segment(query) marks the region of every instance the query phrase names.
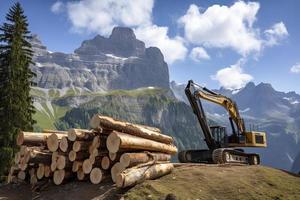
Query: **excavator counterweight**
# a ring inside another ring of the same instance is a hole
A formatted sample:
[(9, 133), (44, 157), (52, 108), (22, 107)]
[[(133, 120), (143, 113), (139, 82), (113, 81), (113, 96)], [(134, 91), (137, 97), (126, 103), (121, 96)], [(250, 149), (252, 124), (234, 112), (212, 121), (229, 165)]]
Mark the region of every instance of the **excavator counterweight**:
[[(178, 156), (180, 162), (193, 162), (216, 163), (232, 163), (255, 164), (260, 164), (260, 158), (258, 154), (250, 153), (245, 153), (243, 149), (237, 149), (235, 148), (252, 147), (267, 147), (266, 138), (266, 133), (257, 131), (246, 131), (244, 121), (240, 116), (238, 108), (235, 102), (231, 99), (223, 95), (214, 92), (197, 84), (190, 80), (185, 88), (185, 92), (193, 111), (197, 118), (203, 133), (208, 149), (192, 150), (181, 151)], [(209, 126), (202, 104), (201, 99), (203, 99), (221, 106), (225, 108), (229, 115), (229, 119), (232, 130), (232, 135), (227, 135), (226, 127), (220, 126)]]

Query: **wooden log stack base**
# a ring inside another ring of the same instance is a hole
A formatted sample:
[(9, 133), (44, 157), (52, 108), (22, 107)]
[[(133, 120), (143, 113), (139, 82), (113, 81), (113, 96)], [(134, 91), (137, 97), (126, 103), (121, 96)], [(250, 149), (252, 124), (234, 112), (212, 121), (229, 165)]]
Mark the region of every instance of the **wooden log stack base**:
[(145, 180), (157, 178), (171, 172), (174, 165), (170, 163), (171, 155), (177, 154), (177, 148), (174, 146), (172, 137), (163, 134), (158, 128), (121, 121), (109, 117), (95, 114), (90, 121), (91, 129), (72, 128), (67, 131), (44, 129), (43, 132), (30, 132), (22, 131), (17, 135), (16, 142), (20, 149), (15, 155), (7, 179), (7, 183), (15, 183), (27, 181), (33, 185), (38, 184), (42, 180), (52, 180), (54, 184), (60, 185), (75, 178), (80, 181), (88, 181), (94, 184), (100, 184), (105, 178), (110, 178), (117, 186), (122, 188), (132, 186)]

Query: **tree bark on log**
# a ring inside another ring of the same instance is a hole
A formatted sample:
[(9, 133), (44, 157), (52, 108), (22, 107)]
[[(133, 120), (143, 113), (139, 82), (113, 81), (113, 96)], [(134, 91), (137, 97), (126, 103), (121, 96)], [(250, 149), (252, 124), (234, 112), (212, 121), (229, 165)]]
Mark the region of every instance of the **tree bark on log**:
[(30, 163), (34, 163), (38, 164), (41, 163), (46, 165), (50, 165), (52, 161), (52, 154), (47, 152), (43, 152), (35, 150), (34, 150), (30, 152), (30, 157), (29, 161)]
[(53, 133), (43, 133), (25, 132), (22, 131), (17, 135), (16, 142), (18, 146), (22, 145), (31, 146), (37, 146), (46, 144), (46, 142), (47, 138)]
[(174, 146), (175, 145), (162, 143), (147, 139), (138, 137), (124, 133), (114, 131), (108, 136), (107, 141), (107, 148), (111, 153), (115, 153), (119, 151), (119, 150), (123, 148), (128, 149), (134, 149), (143, 150), (156, 151), (171, 154), (176, 154), (178, 149)]
[(51, 130), (52, 129), (43, 129), (43, 133), (52, 133), (63, 134), (67, 134), (67, 131)]
[(148, 139), (163, 143), (170, 144), (173, 142), (173, 138), (167, 135), (161, 134), (160, 132), (154, 131), (153, 132), (153, 128), (144, 128), (147, 126), (135, 124), (119, 121), (109, 117), (97, 115), (94, 115), (90, 122), (90, 124), (92, 128), (96, 128), (100, 126), (106, 129), (115, 130), (121, 132), (125, 132), (125, 133)]
[(166, 164), (155, 164), (151, 166), (146, 166), (139, 168), (136, 167), (127, 169), (121, 173), (118, 174), (116, 178), (116, 183), (117, 187), (123, 188), (127, 187), (132, 186), (145, 180), (158, 178), (171, 172), (174, 168), (173, 164), (169, 163), (164, 163)]
[(162, 153), (152, 153), (149, 152), (145, 153), (124, 153), (120, 158), (120, 163), (127, 168), (138, 165), (139, 164), (146, 163), (150, 161), (170, 161), (171, 157), (171, 155)]

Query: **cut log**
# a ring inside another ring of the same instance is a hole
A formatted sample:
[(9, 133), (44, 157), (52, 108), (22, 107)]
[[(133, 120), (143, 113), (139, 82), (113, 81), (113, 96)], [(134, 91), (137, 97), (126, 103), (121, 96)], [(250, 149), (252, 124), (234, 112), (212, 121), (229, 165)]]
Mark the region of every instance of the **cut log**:
[(150, 161), (168, 161), (171, 159), (171, 155), (167, 154), (159, 153), (152, 153), (148, 152), (150, 153), (124, 153), (120, 158), (120, 163), (127, 168), (130, 167), (143, 163), (146, 163)]
[(44, 164), (39, 164), (39, 168), (38, 166), (36, 177), (37, 175), (37, 179), (42, 179), (44, 177), (45, 173), (45, 169)]
[(103, 176), (101, 169), (99, 168), (93, 168), (91, 171), (90, 175), (90, 179), (91, 183), (95, 184), (99, 184), (100, 183), (102, 179), (102, 174)]
[(59, 149), (63, 152), (67, 152), (69, 148), (69, 142), (67, 136), (66, 136), (62, 137), (62, 138), (59, 143)]
[(107, 148), (111, 153), (115, 153), (119, 151), (119, 150), (123, 148), (130, 149), (146, 150), (153, 151), (157, 151), (170, 154), (175, 154), (177, 153), (177, 149), (174, 145), (162, 143), (147, 139), (138, 137), (131, 135), (114, 131), (108, 136), (107, 141)]
[(54, 172), (56, 170), (57, 166), (57, 161), (52, 161), (51, 165), (50, 166), (51, 171)]
[(70, 141), (81, 140), (89, 141), (93, 139), (94, 135), (94, 132), (92, 130), (82, 129), (69, 129), (68, 132), (68, 138)]
[(122, 153), (115, 153), (109, 152), (109, 157), (111, 161), (119, 161), (120, 157), (121, 157)]
[(20, 170), (18, 173), (17, 177), (19, 178), (17, 179), (24, 180), (25, 180), (26, 176), (26, 173), (25, 172)]
[(46, 165), (44, 167), (44, 175), (47, 179), (47, 177), (51, 177), (52, 176), (52, 172), (51, 171), (50, 166)]
[(88, 152), (84, 151), (82, 151), (76, 152), (72, 150), (73, 151), (70, 151), (68, 156), (70, 161), (72, 162), (76, 160), (81, 161), (87, 158), (89, 158), (90, 154)]
[(91, 164), (93, 165), (95, 162), (95, 156), (94, 155), (90, 155), (89, 158)]
[(101, 168), (105, 170), (108, 170), (111, 166), (111, 161), (108, 156), (104, 156), (101, 161)]
[(52, 162), (56, 162), (58, 158), (58, 154), (59, 155), (57, 151), (56, 151), (52, 153), (52, 159), (51, 157)]
[(53, 133), (47, 137), (47, 148), (51, 151), (53, 152), (57, 151), (57, 150), (59, 146), (59, 141), (64, 137), (68, 135), (64, 134), (59, 134)]
[(85, 159), (83, 162), (82, 167), (83, 171), (85, 174), (89, 174), (91, 172), (93, 164), (92, 166), (92, 164), (89, 159)]
[(85, 179), (85, 173), (84, 173), (82, 168), (80, 168), (77, 172), (77, 179), (81, 181)]
[(70, 177), (71, 174), (67, 171), (66, 171), (63, 169), (59, 170), (56, 170), (53, 175), (53, 182), (57, 185), (59, 185), (63, 183), (63, 181)]
[(116, 176), (120, 173), (125, 170), (125, 167), (119, 162), (116, 163), (116, 165), (115, 163), (111, 169), (111, 177), (114, 183), (116, 182)]
[(57, 160), (57, 169), (60, 170), (65, 168), (66, 166), (66, 157), (64, 156), (59, 156), (59, 158)]
[(14, 159), (14, 163), (17, 164), (20, 162), (21, 157), (21, 153), (19, 152), (18, 151), (15, 155)]
[(30, 157), (29, 162), (32, 163), (37, 163), (35, 164), (42, 163), (48, 165), (50, 165), (52, 161), (52, 154), (48, 152), (43, 152), (35, 150), (33, 150), (29, 153), (30, 155)]
[(88, 150), (91, 144), (91, 142), (85, 141), (75, 141), (73, 144), (72, 150), (75, 151), (75, 152)]
[(48, 137), (53, 133), (43, 133), (25, 132), (21, 131), (17, 136), (16, 141), (17, 145), (25, 145), (29, 146), (36, 145), (36, 146), (40, 145), (44, 145), (46, 143), (47, 137)]
[(81, 167), (82, 169), (82, 162), (78, 161), (74, 161), (72, 167), (72, 172), (77, 172)]
[(124, 171), (123, 172), (118, 174), (116, 178), (116, 183), (117, 187), (123, 188), (127, 187), (132, 186), (145, 180), (158, 178), (169, 173), (173, 170), (174, 166), (170, 163), (165, 163), (167, 164), (157, 164), (150, 166), (146, 166), (139, 168), (129, 168)]
[(106, 129), (115, 130), (121, 132), (125, 132), (125, 133), (148, 139), (168, 144), (171, 144), (173, 141), (172, 137), (160, 133), (152, 130), (143, 125), (134, 124), (126, 122), (119, 121), (109, 117), (97, 115), (94, 115), (90, 122), (90, 124), (92, 128), (96, 128), (100, 126)]

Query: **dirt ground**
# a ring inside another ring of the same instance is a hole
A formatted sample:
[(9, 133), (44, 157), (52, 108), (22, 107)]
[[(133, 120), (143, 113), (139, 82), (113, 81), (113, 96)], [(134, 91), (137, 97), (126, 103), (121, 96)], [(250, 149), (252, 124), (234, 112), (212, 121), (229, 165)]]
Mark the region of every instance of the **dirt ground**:
[(107, 180), (97, 185), (94, 185), (88, 182), (79, 182), (75, 180), (71, 180), (67, 183), (59, 186), (55, 186), (50, 182), (45, 182), (33, 191), (29, 184), (15, 184), (5, 185), (0, 187), (0, 200), (20, 200), (34, 199), (49, 200), (117, 200), (121, 199), (140, 200), (145, 199), (164, 200), (167, 195), (175, 195), (177, 200), (184, 199), (182, 200), (209, 199), (215, 200), (224, 199), (269, 199), (284, 200), (289, 199), (300, 200), (300, 176), (280, 170), (262, 166), (243, 166), (221, 165), (178, 164), (172, 173), (155, 180), (148, 180), (143, 183), (127, 189), (117, 189), (111, 181)]

